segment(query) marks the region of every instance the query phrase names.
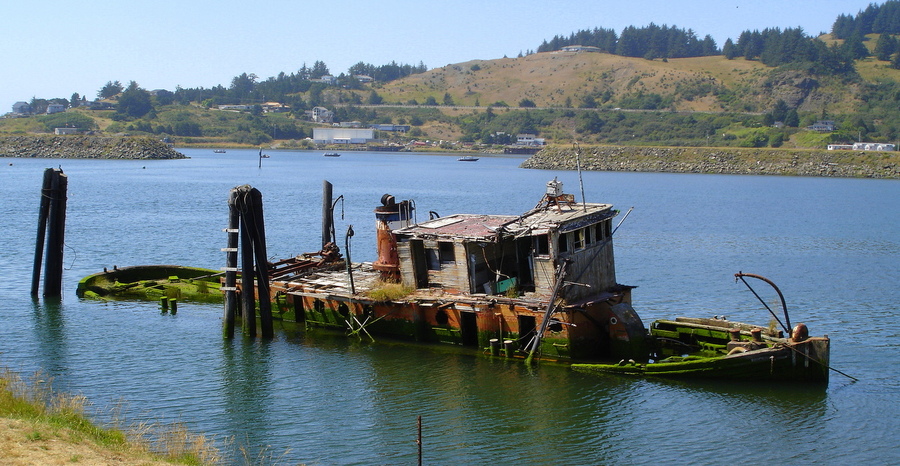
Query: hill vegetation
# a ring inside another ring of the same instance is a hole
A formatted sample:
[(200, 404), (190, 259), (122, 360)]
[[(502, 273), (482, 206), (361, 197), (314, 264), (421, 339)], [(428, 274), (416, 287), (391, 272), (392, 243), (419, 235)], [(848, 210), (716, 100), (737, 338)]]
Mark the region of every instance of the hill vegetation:
[[(313, 107), (324, 107), (333, 112), (333, 123), (357, 122), (363, 126), (388, 123), (411, 126), (407, 133), (377, 132), (385, 142), (433, 141), (445, 148), (501, 145), (513, 142), (517, 133), (533, 133), (553, 144), (583, 143), (629, 145), (820, 148), (829, 143), (857, 141), (896, 142), (900, 137), (900, 50), (893, 35), (899, 33), (900, 1), (893, 0), (835, 20), (833, 34), (810, 38), (800, 29), (744, 31), (736, 41), (728, 40), (720, 49), (709, 36), (699, 39), (693, 31), (666, 26), (627, 27), (619, 34), (602, 27), (555, 37), (538, 46), (538, 52), (493, 60), (475, 60), (428, 70), (424, 65), (392, 64), (377, 66), (361, 62), (334, 77), (323, 62), (262, 80), (250, 72), (234, 77), (229, 86), (148, 91), (133, 81), (126, 86), (112, 80), (101, 88), (94, 103), (76, 94), (70, 99), (32, 99), (31, 108), (37, 114), (53, 103), (68, 105), (66, 113), (3, 119), (0, 133), (46, 133), (67, 125), (94, 134), (154, 135), (180, 144), (308, 147), (315, 123), (308, 114)], [(835, 131), (818, 133), (805, 128), (820, 120), (835, 121)]]

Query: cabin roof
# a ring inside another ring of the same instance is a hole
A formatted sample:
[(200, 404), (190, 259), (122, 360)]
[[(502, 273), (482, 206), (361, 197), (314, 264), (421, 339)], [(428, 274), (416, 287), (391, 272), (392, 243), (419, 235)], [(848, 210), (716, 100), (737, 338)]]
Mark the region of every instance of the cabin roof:
[(552, 230), (570, 231), (615, 215), (611, 204), (592, 204), (565, 204), (545, 206), (534, 209), (519, 216), (495, 215), (456, 214), (431, 220), (395, 231), (396, 235), (421, 239), (442, 239), (446, 240), (461, 239), (480, 241), (497, 241), (501, 232), (511, 236), (525, 236), (538, 233), (545, 233)]

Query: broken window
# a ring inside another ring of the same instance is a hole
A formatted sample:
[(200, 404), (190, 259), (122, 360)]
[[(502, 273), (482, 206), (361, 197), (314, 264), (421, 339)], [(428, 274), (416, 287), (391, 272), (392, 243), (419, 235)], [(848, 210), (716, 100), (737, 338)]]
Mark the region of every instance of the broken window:
[(543, 256), (547, 256), (550, 254), (549, 247), (549, 237), (546, 233), (541, 235), (537, 235), (533, 237), (534, 241), (534, 251), (535, 255)]
[(441, 263), (455, 263), (454, 243), (450, 242), (439, 242), (439, 257)]
[(560, 253), (563, 253), (568, 252), (569, 248), (568, 241), (568, 235), (567, 233), (563, 233), (559, 235), (558, 245), (558, 249)]
[(573, 232), (574, 238), (574, 246), (576, 251), (579, 250), (584, 249), (585, 245), (585, 229), (579, 229)]

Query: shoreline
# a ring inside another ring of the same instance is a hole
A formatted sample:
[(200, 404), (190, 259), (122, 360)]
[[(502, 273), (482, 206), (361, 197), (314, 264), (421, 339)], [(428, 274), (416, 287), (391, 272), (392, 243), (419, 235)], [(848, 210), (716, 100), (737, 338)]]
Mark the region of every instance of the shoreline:
[(160, 140), (152, 137), (100, 136), (14, 135), (16, 136), (0, 136), (0, 157), (24, 158), (83, 159), (128, 159), (132, 160), (153, 159), (185, 159), (185, 156)]
[[(588, 171), (607, 171), (763, 175), (895, 179), (900, 179), (900, 152), (804, 150), (798, 149), (726, 148), (621, 146), (587, 146), (581, 148), (580, 169)], [(560, 170), (576, 170), (578, 166), (575, 147), (548, 147), (521, 163), (520, 168)]]

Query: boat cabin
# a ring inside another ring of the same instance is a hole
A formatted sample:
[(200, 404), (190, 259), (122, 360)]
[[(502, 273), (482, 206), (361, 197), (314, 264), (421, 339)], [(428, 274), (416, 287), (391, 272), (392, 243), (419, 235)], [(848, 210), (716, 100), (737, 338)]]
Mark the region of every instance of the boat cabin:
[[(392, 230), (394, 241), (379, 242), (379, 260), (374, 267), (390, 270), (394, 277), (410, 288), (440, 288), (449, 292), (491, 295), (525, 293), (547, 296), (552, 295), (557, 279), (558, 265), (564, 261), (567, 265), (564, 279), (566, 285), (559, 290), (558, 296), (569, 302), (575, 302), (617, 287), (611, 237), (611, 220), (618, 213), (610, 204), (576, 203), (573, 196), (562, 192), (562, 183), (554, 180), (547, 184), (547, 192), (535, 208), (519, 216), (460, 214), (437, 218), (417, 224), (411, 224), (410, 204), (388, 204), (376, 210), (394, 212), (394, 226), (401, 226)], [(390, 220), (379, 219), (379, 232), (391, 229)], [(382, 253), (384, 248), (396, 248), (396, 252)]]

